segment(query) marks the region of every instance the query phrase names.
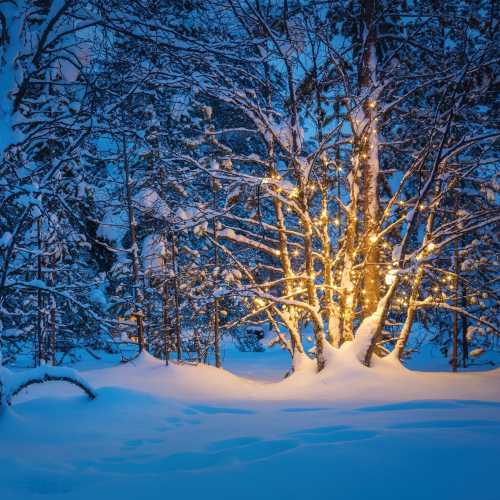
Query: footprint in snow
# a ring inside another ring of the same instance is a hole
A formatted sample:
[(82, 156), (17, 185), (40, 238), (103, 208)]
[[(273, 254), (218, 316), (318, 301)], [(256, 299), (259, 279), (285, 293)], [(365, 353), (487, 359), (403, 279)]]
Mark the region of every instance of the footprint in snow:
[[(189, 419), (172, 416), (173, 417), (167, 417), (165, 420), (175, 427), (179, 427), (185, 425), (197, 425), (201, 424), (201, 420), (194, 418), (189, 418)], [(198, 414), (193, 412), (188, 414), (194, 414)]]
[(469, 420), (432, 420), (398, 423), (390, 425), (387, 428), (396, 429), (440, 429), (463, 428), (494, 428), (500, 426), (500, 421), (496, 420), (478, 420), (471, 419)]
[(170, 423), (174, 424), (178, 423), (182, 423), (182, 420), (178, 417), (172, 416), (170, 417), (166, 417), (165, 420)]
[(134, 439), (126, 441), (122, 447), (120, 447), (124, 450), (128, 449), (132, 449), (148, 444), (158, 444), (162, 442), (162, 440), (160, 439), (155, 439), (152, 438), (148, 439)]
[(290, 408), (285, 408), (280, 410), (281, 412), (290, 413), (305, 413), (314, 412), (325, 411), (330, 410), (330, 408), (324, 407), (292, 407)]
[(149, 469), (156, 468), (160, 471), (191, 470), (196, 470), (210, 468), (216, 466), (224, 466), (241, 463), (247, 463), (269, 458), (297, 447), (299, 442), (291, 439), (283, 440), (264, 441), (257, 438), (238, 438), (233, 440), (229, 440), (213, 443), (209, 448), (215, 452), (194, 452), (176, 453), (168, 456), (154, 464), (148, 464)]
[(69, 493), (75, 489), (74, 481), (70, 481), (67, 477), (54, 475), (49, 476), (39, 475), (41, 476), (29, 478), (23, 481), (25, 488), (29, 490), (29, 491), (38, 495), (48, 495), (52, 498), (52, 495), (64, 495)]
[(354, 441), (367, 439), (377, 436), (378, 432), (371, 430), (356, 430), (349, 426), (341, 425), (322, 427), (305, 429), (290, 433), (290, 435), (299, 439), (302, 444), (324, 444), (340, 442)]
[(409, 401), (380, 405), (357, 408), (355, 411), (366, 412), (379, 412), (398, 411), (421, 410), (433, 410), (440, 409), (444, 410), (460, 408), (470, 406), (474, 407), (478, 406), (485, 407), (500, 407), (500, 402), (476, 400), (412, 400), (414, 401)]
[(261, 439), (257, 437), (251, 436), (241, 437), (237, 438), (229, 439), (213, 442), (208, 445), (207, 449), (211, 451), (217, 451), (234, 448), (256, 443), (261, 441)]
[(209, 415), (220, 414), (250, 415), (258, 413), (256, 411), (248, 409), (225, 407), (219, 407), (204, 405), (194, 405), (184, 410), (184, 413), (190, 415), (201, 413)]

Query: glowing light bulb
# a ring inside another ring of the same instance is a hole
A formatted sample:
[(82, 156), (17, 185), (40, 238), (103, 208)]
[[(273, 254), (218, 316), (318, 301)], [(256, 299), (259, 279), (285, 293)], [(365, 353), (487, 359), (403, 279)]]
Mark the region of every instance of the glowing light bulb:
[(396, 278), (397, 272), (391, 269), (386, 275), (385, 278), (385, 283), (388, 285), (392, 285), (394, 282)]

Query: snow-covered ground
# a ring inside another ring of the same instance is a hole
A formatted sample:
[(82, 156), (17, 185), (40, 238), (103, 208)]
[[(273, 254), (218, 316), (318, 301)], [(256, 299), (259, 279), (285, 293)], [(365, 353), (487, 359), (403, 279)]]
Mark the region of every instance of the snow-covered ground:
[(318, 375), (308, 366), (285, 380), (275, 381), (288, 366), (281, 353), (226, 357), (227, 367), (243, 375), (260, 375), (260, 380), (243, 377), (207, 366), (166, 366), (147, 354), (127, 365), (79, 368), (96, 389), (98, 398), (91, 402), (74, 387), (58, 383), (33, 386), (17, 397), (11, 409), (0, 416), (0, 500), (60, 499), (170, 499), (317, 499), (464, 499), (498, 500), (497, 476), (500, 447), (500, 370), (467, 374), (411, 372), (393, 363), (380, 360), (370, 369), (355, 364), (347, 351), (341, 356), (331, 353), (331, 366)]

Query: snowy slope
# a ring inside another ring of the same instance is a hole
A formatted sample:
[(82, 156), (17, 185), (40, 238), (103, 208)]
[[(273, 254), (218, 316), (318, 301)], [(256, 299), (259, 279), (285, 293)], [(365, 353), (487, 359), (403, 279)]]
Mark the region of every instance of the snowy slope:
[(375, 368), (353, 367), (346, 352), (321, 375), (305, 370), (277, 383), (250, 380), (208, 366), (166, 366), (148, 354), (129, 364), (83, 372), (97, 390), (97, 400), (89, 401), (74, 388), (57, 383), (34, 387), (18, 398), (12, 408), (0, 417), (0, 496), (1, 500), (59, 499), (161, 499), (168, 498), (199, 499), (358, 499), (373, 498), (396, 499), (496, 499), (495, 471), (500, 443), (500, 371), (462, 375), (414, 373), (396, 365), (379, 361)]
[(125, 385), (130, 388), (151, 394), (176, 399), (226, 401), (288, 401), (292, 400), (311, 401), (366, 401), (381, 402), (414, 399), (444, 399), (455, 398), (500, 400), (500, 369), (483, 372), (453, 374), (449, 372), (436, 374), (408, 370), (398, 363), (385, 359), (376, 361), (374, 367), (368, 368), (360, 364), (347, 346), (341, 351), (329, 350), (328, 368), (319, 374), (315, 373), (315, 363), (308, 360), (299, 372), (278, 382), (271, 383), (237, 376), (230, 372), (205, 365), (179, 365), (172, 363), (166, 368), (162, 362), (147, 354), (128, 364), (86, 372), (87, 379), (96, 387)]

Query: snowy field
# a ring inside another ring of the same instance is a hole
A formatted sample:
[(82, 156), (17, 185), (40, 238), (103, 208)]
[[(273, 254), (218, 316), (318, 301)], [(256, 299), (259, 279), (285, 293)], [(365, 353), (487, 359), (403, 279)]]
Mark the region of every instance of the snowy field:
[[(82, 364), (83, 374), (97, 390), (97, 399), (92, 402), (74, 388), (57, 383), (34, 386), (16, 398), (14, 406), (0, 418), (0, 499), (5, 500), (55, 499), (223, 499), (240, 500), (253, 499), (465, 499), (498, 500), (497, 476), (500, 447), (500, 370), (467, 374), (428, 374), (409, 371), (397, 365), (379, 361), (373, 369), (350, 366), (348, 354), (317, 376), (306, 365), (299, 374), (275, 383), (287, 361), (277, 352), (228, 356), (227, 366), (246, 375), (262, 373), (264, 380), (244, 378), (206, 366), (166, 366), (146, 354), (132, 364), (97, 368)], [(275, 370), (264, 370), (270, 355)]]
[[(498, 100), (500, 27), (498, 1), (264, 0), (0, 0), (0, 500), (500, 500), (500, 182)], [(168, 366), (146, 352), (177, 359)]]

